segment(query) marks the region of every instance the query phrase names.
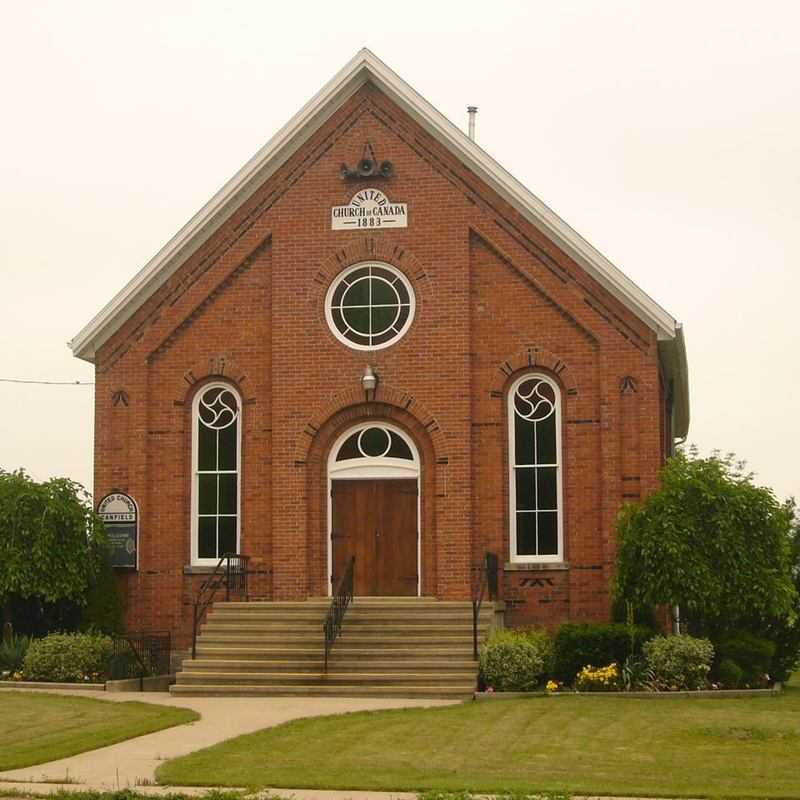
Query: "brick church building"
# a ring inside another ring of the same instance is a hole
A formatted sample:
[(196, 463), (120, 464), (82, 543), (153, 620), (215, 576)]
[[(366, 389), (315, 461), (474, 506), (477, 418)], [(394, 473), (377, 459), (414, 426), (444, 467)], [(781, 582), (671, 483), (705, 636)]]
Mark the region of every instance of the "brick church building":
[(490, 551), (500, 558), (499, 596), (509, 625), (609, 619), (616, 516), (621, 504), (642, 499), (657, 487), (660, 466), (689, 423), (687, 365), (681, 325), (371, 52), (362, 50), (208, 202), (70, 343), (74, 355), (96, 365), (95, 497), (118, 493), (133, 499), (139, 519), (134, 561), (119, 571), (131, 630), (170, 630), (184, 646), (191, 634), (191, 601), (197, 588), (226, 551), (249, 555), (250, 599), (287, 600), (326, 597), (351, 556), (355, 556), (355, 595), (470, 599), (472, 566)]

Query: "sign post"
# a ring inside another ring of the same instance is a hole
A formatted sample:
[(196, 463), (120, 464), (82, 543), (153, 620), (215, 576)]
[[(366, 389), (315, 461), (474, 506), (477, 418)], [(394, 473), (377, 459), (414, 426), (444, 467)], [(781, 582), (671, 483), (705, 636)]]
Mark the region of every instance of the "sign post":
[(116, 492), (105, 496), (98, 505), (98, 514), (102, 519), (109, 538), (111, 565), (116, 568), (138, 569), (138, 549), (139, 517), (137, 504), (128, 494)]

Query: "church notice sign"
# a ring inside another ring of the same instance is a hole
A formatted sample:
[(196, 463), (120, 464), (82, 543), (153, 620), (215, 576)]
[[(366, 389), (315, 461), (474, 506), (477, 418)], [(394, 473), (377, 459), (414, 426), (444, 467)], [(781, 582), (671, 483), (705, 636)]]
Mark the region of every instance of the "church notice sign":
[(367, 188), (359, 191), (354, 195), (348, 205), (340, 206), (334, 206), (331, 210), (331, 224), (332, 230), (391, 228), (405, 228), (408, 224), (408, 211), (407, 204), (391, 202), (383, 192), (375, 188)]
[(137, 504), (131, 497), (124, 493), (116, 492), (105, 496), (100, 502), (98, 508), (98, 514), (103, 521), (109, 539), (111, 563), (113, 567), (136, 569), (138, 565), (137, 561), (139, 516)]

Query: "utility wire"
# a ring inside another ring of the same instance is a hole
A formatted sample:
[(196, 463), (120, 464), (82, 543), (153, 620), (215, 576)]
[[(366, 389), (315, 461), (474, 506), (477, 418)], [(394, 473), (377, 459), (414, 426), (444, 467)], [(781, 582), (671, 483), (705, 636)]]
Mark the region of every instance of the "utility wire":
[(33, 380), (9, 378), (0, 378), (0, 383), (28, 384), (43, 385), (70, 385), (93, 386), (94, 382), (76, 380), (74, 381), (60, 381), (38, 380)]

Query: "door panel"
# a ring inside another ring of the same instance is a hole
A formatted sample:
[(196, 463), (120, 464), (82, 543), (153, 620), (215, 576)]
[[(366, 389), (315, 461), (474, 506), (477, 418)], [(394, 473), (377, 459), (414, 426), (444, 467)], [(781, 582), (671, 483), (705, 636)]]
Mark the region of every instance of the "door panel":
[(356, 557), (354, 591), (356, 595), (417, 595), (417, 479), (361, 480), (332, 480), (331, 491), (332, 513), (332, 560), (334, 589), (352, 554)]
[(375, 533), (377, 522), (374, 481), (342, 480), (333, 480), (332, 485), (332, 512), (333, 588), (335, 588), (351, 556), (356, 556), (354, 591), (357, 595), (375, 595)]
[(393, 480), (380, 480), (382, 499), (382, 519), (377, 540), (376, 567), (379, 594), (394, 596), (415, 596), (417, 592), (417, 480)]

